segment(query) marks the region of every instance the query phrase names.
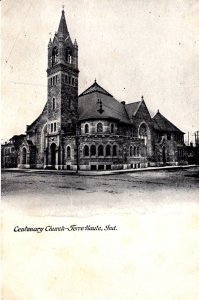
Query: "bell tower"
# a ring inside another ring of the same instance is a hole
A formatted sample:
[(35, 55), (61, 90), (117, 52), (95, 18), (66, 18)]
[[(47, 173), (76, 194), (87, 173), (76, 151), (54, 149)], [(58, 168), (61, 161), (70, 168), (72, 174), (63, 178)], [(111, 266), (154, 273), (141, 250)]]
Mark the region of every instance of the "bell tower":
[(61, 132), (67, 135), (75, 135), (76, 125), (78, 117), (78, 72), (79, 74), (78, 65), (78, 47), (76, 39), (73, 44), (69, 34), (66, 22), (64, 10), (62, 12), (58, 30), (55, 34), (53, 40), (50, 39), (48, 46), (48, 66), (47, 70), (48, 86), (48, 99), (47, 104), (48, 126), (48, 134), (57, 135)]

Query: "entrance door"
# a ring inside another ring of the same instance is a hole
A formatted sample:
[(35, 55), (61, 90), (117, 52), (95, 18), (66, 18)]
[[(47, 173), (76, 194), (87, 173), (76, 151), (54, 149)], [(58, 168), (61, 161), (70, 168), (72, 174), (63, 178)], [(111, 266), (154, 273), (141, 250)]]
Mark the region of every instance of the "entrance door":
[(26, 163), (26, 159), (27, 153), (26, 148), (23, 148), (22, 153), (22, 164), (25, 165)]
[(56, 163), (56, 145), (54, 143), (50, 146), (51, 152), (51, 166), (53, 166), (54, 167)]

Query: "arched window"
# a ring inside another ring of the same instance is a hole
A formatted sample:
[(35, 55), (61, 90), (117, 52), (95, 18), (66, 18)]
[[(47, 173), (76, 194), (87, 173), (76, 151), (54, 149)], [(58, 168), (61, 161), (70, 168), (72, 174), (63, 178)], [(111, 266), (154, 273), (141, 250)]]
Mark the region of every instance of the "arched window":
[(89, 148), (86, 144), (84, 147), (84, 156), (89, 156)]
[(66, 51), (66, 61), (71, 64), (72, 62), (72, 52), (70, 48), (67, 48)]
[(103, 124), (102, 123), (98, 123), (97, 126), (97, 133), (102, 133), (103, 131)]
[(52, 109), (55, 110), (56, 106), (56, 101), (54, 97), (52, 100)]
[(91, 147), (91, 156), (95, 156), (96, 154), (96, 147), (97, 146), (93, 145)]
[(71, 149), (69, 145), (67, 148), (67, 158), (70, 159), (71, 157)]
[(139, 135), (142, 137), (147, 136), (147, 129), (145, 124), (141, 124), (141, 125), (139, 129)]
[(114, 124), (112, 122), (111, 127), (111, 133), (114, 133)]
[(147, 132), (147, 128), (145, 124), (141, 124), (140, 128), (139, 129), (139, 135), (142, 140), (143, 138), (146, 146), (147, 143), (147, 136), (148, 138)]
[(106, 147), (106, 156), (110, 156), (111, 154), (111, 147), (112, 146), (108, 145)]
[(138, 146), (137, 148), (137, 156), (141, 155), (140, 154), (140, 150)]
[(130, 156), (133, 156), (133, 148), (134, 147), (130, 146), (130, 151), (129, 152)]
[(55, 46), (52, 51), (52, 66), (57, 63), (58, 53), (58, 48)]
[(69, 97), (68, 106), (70, 110), (71, 108), (71, 99)]
[(134, 146), (134, 148), (133, 155), (136, 156), (136, 146)]
[(85, 132), (86, 134), (89, 133), (89, 125), (87, 124), (85, 124)]
[(98, 148), (98, 156), (103, 156), (104, 154), (104, 149), (102, 145), (99, 145)]
[(117, 145), (114, 145), (113, 148), (113, 156), (117, 156)]

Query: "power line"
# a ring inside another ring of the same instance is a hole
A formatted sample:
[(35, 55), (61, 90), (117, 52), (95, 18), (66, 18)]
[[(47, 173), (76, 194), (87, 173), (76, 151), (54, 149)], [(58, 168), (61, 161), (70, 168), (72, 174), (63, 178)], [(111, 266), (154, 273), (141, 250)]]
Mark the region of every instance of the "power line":
[(5, 62), (4, 68), (8, 62), (9, 59), (11, 55), (16, 43), (19, 36), (21, 32), (21, 30), (24, 24), (27, 17), (28, 15), (29, 17), (28, 10), (29, 12), (31, 5), (32, 7), (32, 3), (30, 0), (30, 4), (28, 8), (24, 18), (22, 22), (22, 24), (20, 30), (17, 35), (15, 39), (11, 49)]

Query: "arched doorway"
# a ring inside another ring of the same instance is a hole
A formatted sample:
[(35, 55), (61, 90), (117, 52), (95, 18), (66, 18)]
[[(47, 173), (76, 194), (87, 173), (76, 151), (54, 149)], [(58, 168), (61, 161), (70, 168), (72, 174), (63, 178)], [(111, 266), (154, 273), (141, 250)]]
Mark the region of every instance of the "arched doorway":
[(27, 160), (27, 152), (25, 146), (22, 151), (22, 164), (25, 165)]
[(52, 143), (50, 147), (51, 159), (51, 166), (53, 166), (54, 167), (56, 163), (56, 145), (54, 142), (53, 145)]

